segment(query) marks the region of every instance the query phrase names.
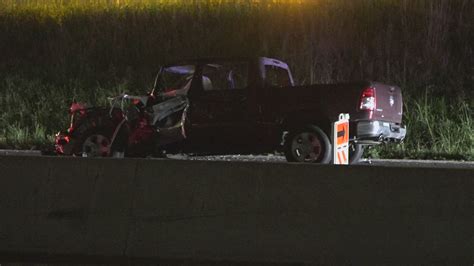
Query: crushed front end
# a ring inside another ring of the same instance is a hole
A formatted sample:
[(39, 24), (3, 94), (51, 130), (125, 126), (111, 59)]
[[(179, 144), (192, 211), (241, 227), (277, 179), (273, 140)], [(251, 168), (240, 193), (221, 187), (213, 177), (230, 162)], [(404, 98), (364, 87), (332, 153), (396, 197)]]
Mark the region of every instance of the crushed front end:
[(57, 154), (62, 155), (72, 155), (73, 153), (74, 142), (75, 142), (74, 138), (70, 135), (68, 131), (61, 131), (56, 134), (55, 139), (55, 150)]
[(57, 154), (62, 155), (73, 155), (74, 152), (75, 140), (72, 134), (76, 126), (77, 122), (77, 116), (81, 117), (86, 115), (86, 111), (87, 107), (84, 103), (78, 103), (74, 101), (71, 105), (69, 109), (69, 114), (71, 115), (70, 124), (69, 128), (65, 131), (58, 132), (55, 136), (55, 150)]

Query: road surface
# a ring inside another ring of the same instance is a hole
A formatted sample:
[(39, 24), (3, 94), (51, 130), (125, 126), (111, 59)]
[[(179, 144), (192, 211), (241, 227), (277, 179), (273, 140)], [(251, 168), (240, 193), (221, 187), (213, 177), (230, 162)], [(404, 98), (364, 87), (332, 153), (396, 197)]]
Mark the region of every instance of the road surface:
[[(474, 169), (474, 161), (453, 161), (431, 160), (418, 160), (396, 159), (369, 159), (365, 158), (356, 165), (390, 166), (393, 167), (416, 167), (439, 168), (463, 168)], [(271, 154), (265, 155), (230, 155), (208, 156), (193, 156), (182, 154), (178, 154), (176, 155), (168, 155), (168, 159), (183, 160), (193, 160), (216, 161), (241, 161), (248, 162), (248, 161), (273, 163), (278, 162), (287, 162), (283, 156)], [(42, 156), (41, 151), (35, 150), (0, 150), (0, 156)]]

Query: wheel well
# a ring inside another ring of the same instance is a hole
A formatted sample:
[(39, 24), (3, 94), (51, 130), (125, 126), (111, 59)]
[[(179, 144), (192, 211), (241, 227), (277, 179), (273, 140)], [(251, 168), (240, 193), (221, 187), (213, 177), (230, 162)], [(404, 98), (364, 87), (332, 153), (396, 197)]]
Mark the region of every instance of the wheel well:
[(284, 118), (282, 124), (282, 131), (289, 131), (309, 125), (312, 125), (318, 127), (326, 133), (329, 138), (331, 134), (331, 121), (328, 119), (315, 119), (312, 115), (318, 112), (306, 110), (308, 111), (300, 111), (289, 115)]

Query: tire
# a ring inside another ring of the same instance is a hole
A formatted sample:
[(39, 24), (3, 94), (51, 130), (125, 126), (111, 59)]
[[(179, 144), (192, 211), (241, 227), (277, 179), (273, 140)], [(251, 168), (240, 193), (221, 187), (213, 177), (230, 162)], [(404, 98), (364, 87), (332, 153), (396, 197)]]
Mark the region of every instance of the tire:
[(327, 164), (331, 162), (332, 146), (330, 141), (326, 133), (318, 127), (311, 125), (306, 126), (306, 127), (292, 131), (289, 133), (285, 142), (284, 153), (288, 162), (295, 162), (316, 163)]
[(122, 145), (118, 145), (116, 140), (111, 146), (111, 141), (112, 133), (107, 132), (111, 130), (94, 130), (84, 135), (79, 142), (77, 148), (81, 151), (80, 154), (83, 157), (108, 157), (123, 158), (125, 153)]
[(349, 164), (355, 164), (359, 163), (361, 159), (365, 149), (365, 145), (357, 144), (353, 143), (355, 142), (350, 142), (349, 145)]

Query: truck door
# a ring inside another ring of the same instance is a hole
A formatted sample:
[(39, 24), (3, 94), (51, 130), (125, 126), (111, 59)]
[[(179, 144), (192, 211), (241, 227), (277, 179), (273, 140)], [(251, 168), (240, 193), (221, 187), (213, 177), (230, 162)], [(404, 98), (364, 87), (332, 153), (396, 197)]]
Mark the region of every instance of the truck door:
[(260, 58), (260, 70), (262, 74), (263, 84), (262, 88), (259, 89), (257, 93), (257, 101), (261, 106), (262, 112), (263, 114), (262, 119), (267, 122), (271, 122), (274, 121), (275, 112), (281, 107), (276, 105), (276, 103), (280, 103), (285, 101), (284, 97), (294, 90), (281, 90), (294, 86), (293, 78), (290, 70), (287, 64), (279, 60), (268, 58)]
[(200, 77), (202, 80), (201, 86), (196, 86), (192, 88), (189, 95), (190, 101), (190, 107), (188, 113), (188, 119), (190, 124), (189, 133), (189, 140), (192, 146), (209, 151), (225, 152), (230, 149), (234, 150), (246, 141), (249, 127), (248, 121), (248, 103), (247, 99), (248, 83), (248, 62), (220, 62), (218, 63), (210, 63), (202, 65), (200, 69), (201, 73)]

